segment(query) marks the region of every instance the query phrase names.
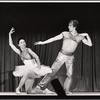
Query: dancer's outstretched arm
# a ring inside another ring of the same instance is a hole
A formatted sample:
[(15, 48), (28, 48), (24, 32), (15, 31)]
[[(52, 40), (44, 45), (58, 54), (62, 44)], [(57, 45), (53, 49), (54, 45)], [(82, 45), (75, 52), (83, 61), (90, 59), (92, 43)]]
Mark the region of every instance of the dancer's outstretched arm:
[(34, 57), (32, 58), (35, 58), (39, 69), (40, 68), (41, 68), (40, 64), (40, 60), (36, 53), (34, 53), (29, 47), (28, 49), (29, 53)]
[(59, 40), (63, 38), (62, 34), (60, 34), (56, 36), (47, 40), (42, 42), (43, 41), (35, 42), (34, 45), (41, 45), (50, 43), (54, 41)]
[(20, 54), (20, 50), (15, 47), (12, 40), (11, 34), (15, 32), (14, 28), (12, 27), (9, 33), (9, 44), (12, 49), (18, 54)]

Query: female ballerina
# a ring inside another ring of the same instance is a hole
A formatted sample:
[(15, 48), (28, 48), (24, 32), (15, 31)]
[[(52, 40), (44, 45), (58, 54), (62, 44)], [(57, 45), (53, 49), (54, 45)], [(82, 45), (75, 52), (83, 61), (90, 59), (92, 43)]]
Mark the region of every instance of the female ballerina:
[(26, 43), (24, 39), (20, 39), (18, 43), (18, 45), (20, 49), (16, 48), (13, 44), (12, 38), (11, 35), (14, 31), (15, 32), (14, 28), (12, 28), (9, 33), (9, 44), (12, 49), (19, 55), (24, 64), (25, 65), (17, 66), (16, 67), (14, 71), (13, 70), (13, 75), (16, 77), (22, 77), (20, 81), (19, 85), (16, 89), (16, 93), (21, 93), (20, 90), (21, 88), (25, 83), (28, 78), (30, 78), (34, 80), (36, 78), (40, 78), (40, 77), (45, 75), (49, 73), (52, 73), (52, 71), (50, 67), (42, 65), (40, 65), (40, 61), (38, 55), (37, 57), (36, 53), (34, 53), (31, 49), (26, 47)]

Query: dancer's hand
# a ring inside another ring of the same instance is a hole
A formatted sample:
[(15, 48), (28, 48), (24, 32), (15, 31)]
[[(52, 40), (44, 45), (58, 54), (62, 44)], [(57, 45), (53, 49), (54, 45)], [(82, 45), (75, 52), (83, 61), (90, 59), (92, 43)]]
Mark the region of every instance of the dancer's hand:
[(42, 45), (44, 43), (41, 41), (37, 42), (35, 42), (34, 45)]
[(10, 34), (14, 33), (15, 31), (14, 27), (12, 27), (9, 33)]

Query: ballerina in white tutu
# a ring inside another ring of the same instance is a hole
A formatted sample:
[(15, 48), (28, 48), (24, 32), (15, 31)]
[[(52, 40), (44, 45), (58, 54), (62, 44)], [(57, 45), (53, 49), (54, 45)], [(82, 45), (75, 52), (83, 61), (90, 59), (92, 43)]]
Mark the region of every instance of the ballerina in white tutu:
[[(9, 33), (9, 44), (12, 49), (20, 56), (22, 61), (23, 61), (24, 65), (18, 66), (16, 66), (14, 72), (13, 70), (13, 75), (16, 77), (22, 77), (18, 87), (16, 89), (16, 93), (21, 93), (20, 90), (21, 88), (25, 83), (28, 78), (30, 78), (34, 80), (36, 78), (40, 78), (40, 77), (45, 75), (49, 73), (52, 73), (52, 71), (50, 67), (48, 66), (41, 65), (40, 62), (39, 57), (35, 54), (37, 53), (34, 53), (31, 49), (26, 47), (26, 43), (24, 39), (20, 39), (18, 43), (18, 45), (20, 48), (21, 49), (16, 48), (13, 43), (11, 35), (14, 31), (15, 32), (14, 28), (12, 28)], [(32, 56), (33, 58), (30, 57)]]

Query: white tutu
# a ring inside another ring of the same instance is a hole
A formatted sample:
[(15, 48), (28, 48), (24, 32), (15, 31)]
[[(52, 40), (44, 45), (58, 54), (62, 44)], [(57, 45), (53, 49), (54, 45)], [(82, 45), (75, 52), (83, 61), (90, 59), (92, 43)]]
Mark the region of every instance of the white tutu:
[(24, 64), (26, 65), (16, 66), (14, 72), (13, 70), (13, 74), (15, 77), (19, 76), (20, 77), (24, 75), (26, 73), (31, 71), (32, 72), (33, 71), (34, 72), (39, 76), (43, 76), (49, 73), (52, 73), (52, 71), (50, 67), (49, 66), (41, 65), (41, 69), (40, 70), (37, 66), (37, 64), (34, 59), (30, 60), (24, 60)]

